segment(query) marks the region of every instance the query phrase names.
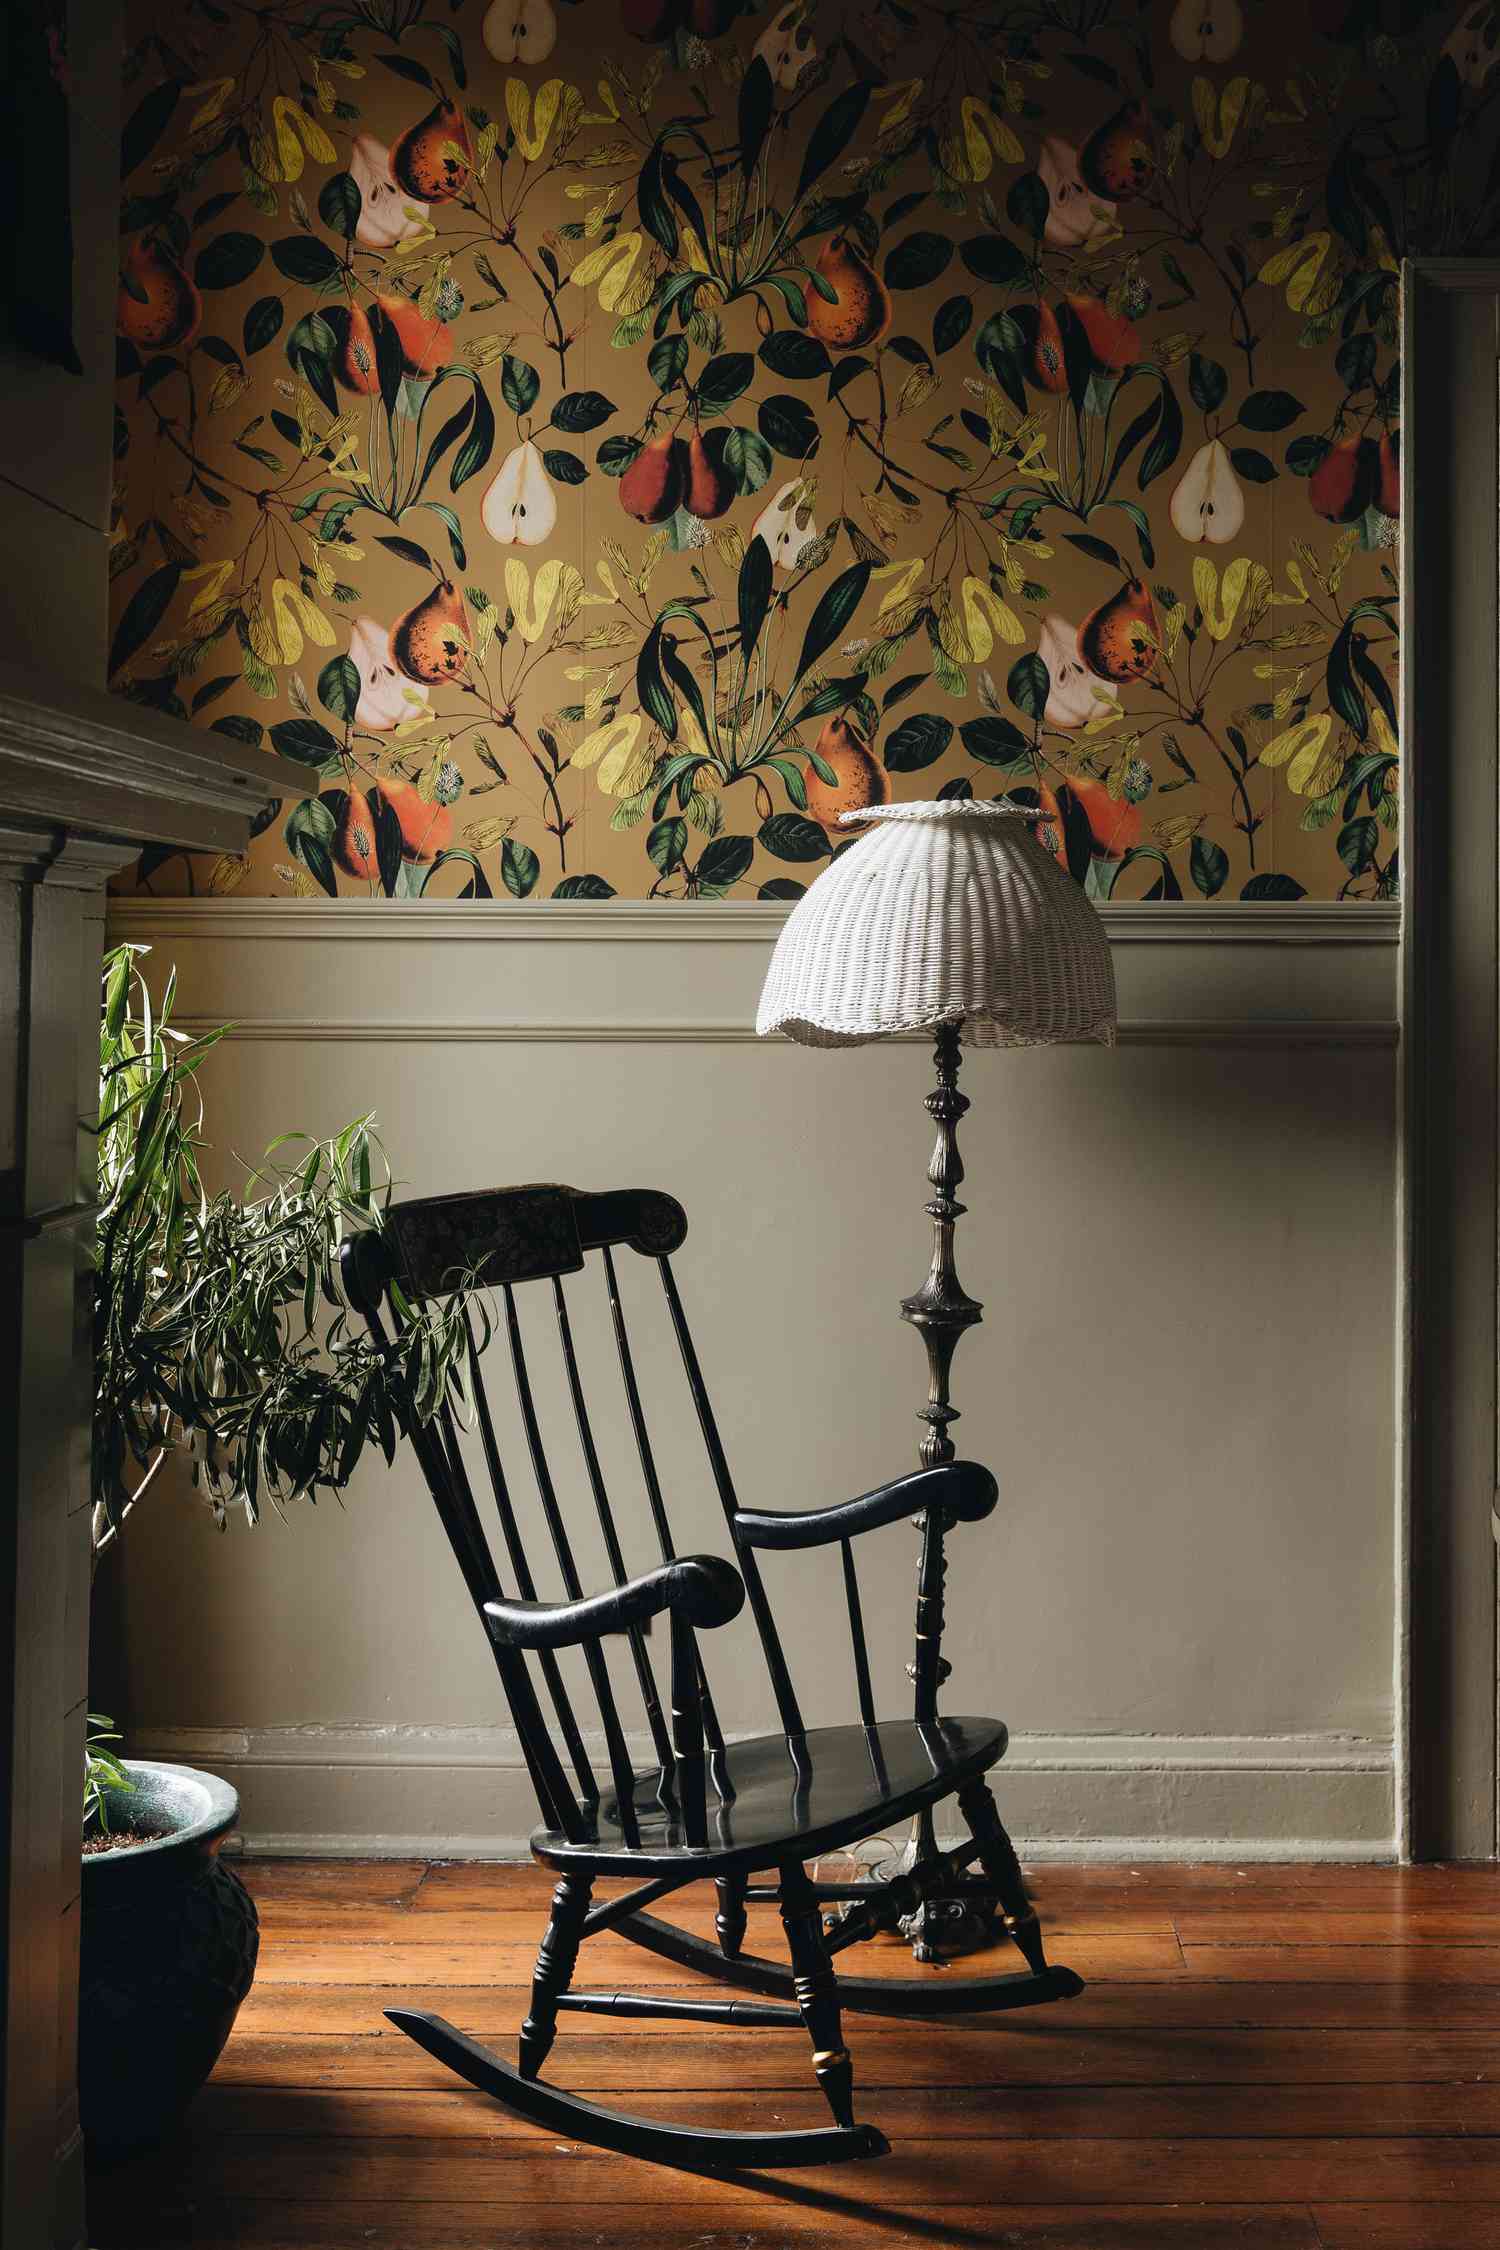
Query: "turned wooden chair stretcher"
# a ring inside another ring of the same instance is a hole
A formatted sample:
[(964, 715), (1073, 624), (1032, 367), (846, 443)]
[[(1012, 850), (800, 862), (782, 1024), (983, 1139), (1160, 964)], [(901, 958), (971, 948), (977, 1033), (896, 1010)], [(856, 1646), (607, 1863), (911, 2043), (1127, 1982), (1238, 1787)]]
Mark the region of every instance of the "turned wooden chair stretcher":
[[(878, 1720), (852, 1543), (861, 1534), (935, 1508), (964, 1523), (988, 1516), (998, 1495), (989, 1471), (961, 1460), (912, 1474), (840, 1505), (789, 1514), (740, 1508), (669, 1259), (687, 1234), (681, 1205), (653, 1190), (588, 1195), (560, 1187), (527, 1187), (393, 1205), (382, 1232), (358, 1237), (343, 1252), (346, 1292), (384, 1343), (399, 1303), (446, 1292), (467, 1276), (495, 1290), (540, 1524), (566, 1598), (542, 1600), (471, 1327), (467, 1371), (476, 1446), (491, 1490), (511, 1592), (484, 1529), (458, 1421), (450, 1408), (406, 1431), (493, 1654), (542, 1816), (531, 1850), (559, 1875), (514, 2066), (434, 2014), (404, 2008), (387, 2012), (421, 2046), (512, 2109), (571, 2137), (654, 2160), (702, 2166), (791, 2166), (878, 2155), (887, 2145), (875, 2127), (857, 2124), (840, 2010), (936, 2016), (1029, 2005), (1081, 1990), (1072, 1971), (1048, 1964), (1019, 1866), (983, 1776), (1004, 1754), (1007, 1730), (995, 1719)], [(678, 2128), (602, 2108), (540, 2079), (562, 2013), (576, 2011), (807, 2031), (833, 2126), (805, 2131), (739, 2132)], [(736, 1559), (676, 1552), (613, 1255), (623, 1248), (653, 1262)], [(807, 1726), (761, 1576), (759, 1555), (839, 1546), (860, 1724)], [(839, 1976), (833, 1957), (968, 1883), (1003, 1902), (1003, 1923), (1026, 1967), (1000, 1976), (899, 1978)], [(656, 1563), (632, 1576), (594, 1432), (563, 1277), (580, 1274), (597, 1252)], [(612, 1585), (586, 1593), (547, 1450), (516, 1299), (531, 1284), (549, 1294), (579, 1455)], [(749, 1601), (783, 1732), (726, 1741), (700, 1648)], [(805, 1866), (952, 1798), (968, 1834), (881, 1885), (814, 1883)], [(616, 1931), (649, 1952), (771, 2000), (702, 1999), (577, 1988), (580, 1951), (602, 1931)], [(623, 1638), (655, 1762), (643, 1772), (634, 1760), (604, 1648)], [(687, 1883), (715, 1883), (716, 1940), (698, 1937), (647, 1911)], [(610, 1769), (602, 1788), (564, 1678), (562, 1657), (581, 1658)], [(748, 1902), (778, 1905), (789, 1961), (744, 1953)], [(665, 1617), (671, 1660), (664, 1702), (646, 1642), (653, 1621)], [(635, 1878), (625, 1894), (594, 1904), (596, 1878)], [(824, 1906), (839, 1905), (842, 1919), (825, 1929)]]

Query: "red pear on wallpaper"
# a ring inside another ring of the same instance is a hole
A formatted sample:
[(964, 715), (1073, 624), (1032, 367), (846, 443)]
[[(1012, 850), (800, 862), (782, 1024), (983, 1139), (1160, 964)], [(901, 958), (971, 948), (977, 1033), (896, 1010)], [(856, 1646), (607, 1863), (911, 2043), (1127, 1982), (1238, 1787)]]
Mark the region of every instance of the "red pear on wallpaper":
[(346, 873), (367, 880), (377, 880), (379, 871), (375, 843), (375, 819), (370, 799), (363, 790), (352, 787), (343, 792), (343, 804), (337, 816), (332, 852), (336, 864)]
[(371, 396), (378, 394), (380, 387), (375, 340), (371, 322), (363, 307), (352, 302), (348, 308), (347, 332), (334, 364), (336, 377), (344, 386), (362, 395)]
[(1096, 361), (1109, 373), (1118, 374), (1141, 358), (1141, 347), (1137, 333), (1130, 320), (1111, 312), (1101, 300), (1087, 295), (1066, 295), (1063, 301), (1076, 317), (1084, 331)]
[(375, 303), (394, 329), (401, 347), (405, 372), (410, 375), (426, 378), (448, 363), (453, 355), (453, 341), (450, 329), (440, 320), (423, 315), (413, 300), (401, 294), (376, 294)]
[(390, 651), (398, 667), (410, 680), (431, 685), (440, 684), (462, 673), (469, 656), (469, 642), (462, 598), (453, 584), (445, 579), (394, 623), (390, 635)]
[(1244, 522), (1245, 503), (1243, 490), (1221, 441), (1212, 439), (1198, 450), (1177, 485), (1170, 504), (1170, 519), (1179, 536), (1191, 543), (1227, 544), (1236, 538)]
[(790, 569), (795, 566), (805, 548), (818, 539), (817, 529), (804, 500), (798, 497), (804, 492), (804, 480), (797, 478), (784, 483), (754, 521), (751, 537), (759, 536), (767, 546), (775, 568)]
[[(466, 119), (454, 104), (444, 99), (399, 138), (391, 150), (390, 163), (394, 180), (409, 194), (429, 203), (450, 200), (461, 192), (470, 178), (472, 147)], [(461, 152), (461, 160), (446, 152), (450, 143)]]
[(1332, 446), (1309, 480), (1309, 498), (1313, 509), (1327, 521), (1343, 524), (1357, 521), (1377, 499), (1381, 481), (1380, 451), (1374, 441), (1364, 437), (1344, 440)]
[(1136, 680), (1155, 670), (1160, 649), (1160, 630), (1151, 593), (1142, 581), (1131, 577), (1120, 590), (1090, 613), (1078, 630), (1078, 650), (1086, 665), (1102, 679), (1118, 682)]
[(726, 513), (736, 496), (736, 482), (723, 460), (729, 432), (723, 429), (710, 431), (707, 437), (696, 431), (687, 445), (687, 463), (683, 507), (704, 522), (714, 520)]
[(1094, 718), (1119, 709), (1118, 689), (1094, 676), (1079, 656), (1078, 629), (1059, 614), (1044, 617), (1037, 650), (1047, 668), (1050, 686), (1043, 716), (1047, 726), (1073, 732)]
[(648, 43), (656, 43), (667, 40), (678, 21), (678, 0), (621, 0), (621, 27), (631, 36)]
[(500, 544), (539, 545), (550, 536), (558, 520), (556, 496), (535, 443), (526, 440), (506, 456), (483, 498), (481, 517), (485, 530)]
[(386, 249), (420, 232), (428, 217), (428, 205), (416, 201), (398, 186), (392, 173), (390, 149), (368, 132), (356, 135), (350, 150), (349, 172), (361, 194), (361, 207), (353, 238), (364, 248)]
[(452, 841), (453, 817), (448, 806), (424, 801), (415, 783), (407, 780), (384, 779), (376, 784), (376, 796), (395, 816), (401, 833), (403, 858), (414, 863), (428, 863)]
[(1042, 142), (1037, 164), (1038, 174), (1049, 193), (1049, 206), (1042, 239), (1052, 248), (1080, 248), (1096, 234), (1106, 231), (1116, 218), (1114, 205), (1090, 191), (1080, 174), (1078, 153), (1072, 145), (1056, 136), (1048, 136)]
[(1383, 513), (1392, 518), (1399, 518), (1401, 510), (1400, 433), (1398, 429), (1382, 435), (1379, 446), (1379, 486), (1377, 504)]
[(117, 331), (122, 337), (146, 350), (170, 350), (192, 340), (201, 319), (202, 307), (198, 290), (172, 253), (155, 237), (144, 234), (136, 236), (125, 251), (117, 300)]
[(1098, 196), (1125, 201), (1141, 193), (1154, 169), (1154, 156), (1150, 133), (1150, 122), (1143, 107), (1137, 103), (1123, 106), (1090, 137), (1079, 157), (1079, 171), (1086, 187)]
[(1055, 310), (1043, 300), (1036, 305), (1037, 333), (1030, 357), (1028, 373), (1036, 386), (1054, 395), (1062, 395), (1067, 391), (1068, 383), (1061, 331)]
[(812, 37), (807, 0), (791, 0), (774, 17), (770, 26), (757, 40), (753, 52), (765, 62), (775, 85), (783, 91), (794, 91), (805, 68), (816, 59), (817, 47)]
[(1244, 20), (1239, 0), (1178, 0), (1171, 18), (1169, 35), (1174, 49), (1185, 61), (1226, 62), (1237, 52), (1243, 38)]
[(867, 348), (881, 339), (891, 324), (892, 304), (885, 286), (856, 244), (845, 234), (835, 234), (820, 248), (814, 269), (836, 292), (832, 303), (810, 287), (806, 292), (808, 331), (831, 350), (848, 352)]
[(665, 522), (683, 503), (687, 484), (688, 448), (671, 434), (648, 440), (620, 479), (620, 502), (626, 513), (641, 523)]
[(837, 776), (834, 785), (824, 781), (810, 763), (804, 773), (808, 816), (827, 830), (837, 832), (842, 814), (888, 803), (891, 797), (891, 782), (885, 768), (874, 755), (863, 735), (841, 716), (827, 718), (816, 742), (816, 753)]
[(429, 699), (429, 687), (412, 683), (399, 672), (392, 659), (389, 630), (374, 619), (366, 616), (357, 619), (351, 631), (349, 653), (359, 675), (360, 693), (354, 714), (355, 725), (372, 732), (387, 732), (425, 708)]
[[(1088, 821), (1094, 855), (1116, 861), (1141, 842), (1143, 824), (1140, 807), (1126, 799), (1113, 799), (1104, 781), (1085, 777), (1068, 777), (1067, 785)], [(1042, 809), (1048, 817), (1051, 836), (1044, 827), (1043, 840), (1062, 857), (1063, 834), (1060, 804), (1053, 789), (1044, 784), (1039, 791)]]
[(550, 0), (491, 0), (482, 23), (481, 35), (484, 46), (494, 60), (504, 63), (539, 63), (551, 55), (557, 39), (557, 19)]

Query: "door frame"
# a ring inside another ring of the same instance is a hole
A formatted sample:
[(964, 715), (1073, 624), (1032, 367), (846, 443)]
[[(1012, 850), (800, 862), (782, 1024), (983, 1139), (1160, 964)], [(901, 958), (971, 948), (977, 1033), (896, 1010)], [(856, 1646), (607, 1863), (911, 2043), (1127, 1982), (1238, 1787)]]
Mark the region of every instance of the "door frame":
[(1403, 1858), (1494, 1858), (1497, 1846), (1496, 1493), (1500, 1158), (1496, 1127), (1500, 1071), (1500, 771), (1496, 636), (1500, 607), (1497, 496), (1500, 491), (1500, 261), (1414, 258), (1403, 265), (1401, 738), (1403, 751), (1401, 1048), (1399, 1073), (1396, 1715), (1396, 1829)]

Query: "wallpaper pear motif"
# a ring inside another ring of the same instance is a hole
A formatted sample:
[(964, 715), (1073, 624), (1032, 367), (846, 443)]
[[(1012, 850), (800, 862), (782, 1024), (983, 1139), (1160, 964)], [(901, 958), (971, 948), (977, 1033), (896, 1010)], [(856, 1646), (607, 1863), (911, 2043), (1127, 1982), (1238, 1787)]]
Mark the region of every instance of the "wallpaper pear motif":
[(1007, 0), (1005, 5), (741, 0), (265, 0), (149, 0), (135, 22), (124, 142), (113, 684), (119, 691), (300, 763), (312, 793), (283, 803), (243, 860), (147, 855), (136, 879), (152, 889), (312, 896), (790, 898), (846, 843), (839, 815), (895, 796), (1003, 796), (1039, 808), (1042, 837), (1096, 898), (1389, 898), (1397, 888), (1398, 260), (1490, 244), (1500, 183), (1493, 85), (1498, 14), (1386, 0)]

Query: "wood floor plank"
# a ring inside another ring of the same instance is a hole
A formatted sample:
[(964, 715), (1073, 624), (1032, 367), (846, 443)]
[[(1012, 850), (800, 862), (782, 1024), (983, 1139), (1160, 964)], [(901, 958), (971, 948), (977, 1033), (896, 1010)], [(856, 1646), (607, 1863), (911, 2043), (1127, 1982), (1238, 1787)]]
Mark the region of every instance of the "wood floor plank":
[[(1401, 1984), (1500, 1986), (1500, 1945), (1490, 1948), (1471, 1946), (1379, 1947), (1201, 1944), (1183, 1947), (1185, 1973), (1191, 1978), (1210, 1982), (1323, 1981), (1331, 1983), (1350, 1979)], [(1099, 1946), (1126, 1945), (1132, 1941), (1100, 1939)]]
[[(1093, 1983), (1077, 1998), (990, 2020), (1004, 2025), (1008, 2036), (1021, 2042), (1044, 2027), (1078, 2036), (1119, 2028), (1196, 2031), (1211, 2028), (1500, 2030), (1500, 1987), (1372, 1981), (1337, 1985), (1272, 1981)], [(388, 2006), (426, 2007), (443, 2014), (477, 2036), (513, 2032), (525, 2012), (528, 1987), (516, 1982), (451, 1987), (422, 1978), (404, 1986), (360, 1983), (288, 1985), (259, 1977), (239, 2016), (245, 2032), (332, 2034), (377, 2031)], [(621, 1984), (635, 1991), (658, 1985), (656, 1960), (638, 1952)], [(901, 2028), (898, 2020), (863, 2014), (856, 2021), (861, 2042)], [(681, 2025), (635, 2023), (632, 2030), (675, 2037)], [(735, 1997), (728, 1988), (699, 1984), (701, 1997)]]
[[(1380, 1910), (1288, 1906), (1273, 1910), (1235, 1908), (1174, 1910), (1170, 1918), (1183, 1946), (1334, 1947), (1488, 1946), (1500, 1952), (1500, 1902), (1491, 1907), (1462, 1908), (1420, 1903)], [(1075, 1928), (1094, 1927), (1077, 1909), (1071, 1918)]]
[[(1496, 2068), (1497, 2042), (1485, 2032), (1122, 2029), (1078, 2034), (1059, 2011), (1047, 2022), (1034, 2015), (1022, 2028), (1015, 2017), (975, 2026), (888, 2023), (869, 2036), (876, 2019), (850, 2019), (846, 2026), (861, 2083), (867, 2086), (1154, 2086), (1341, 2086), (1462, 2085), (1486, 2079)], [(698, 2088), (727, 2078), (746, 2088), (788, 2084), (800, 2060), (795, 2039), (669, 2025), (615, 2024), (591, 2029), (575, 2017), (561, 2030), (553, 2068), (571, 2084), (601, 2088)], [(239, 2028), (215, 2071), (215, 2085), (443, 2089), (454, 2083), (445, 2068), (379, 2018), (361, 2034), (266, 2035)], [(518, 1992), (516, 2015), (491, 2041), (505, 2052), (524, 2011)]]
[[(1116, 2139), (1017, 2141), (989, 2139), (899, 2141), (881, 2161), (808, 2171), (807, 2185), (833, 2187), (851, 2211), (978, 2204), (999, 2211), (1013, 2202), (1070, 2205), (1162, 2202), (1307, 2204), (1364, 2201), (1430, 2201), (1450, 2205), (1500, 2202), (1500, 2148), (1488, 2140), (1413, 2138), (1350, 2141), (1214, 2139), (1138, 2142)], [(283, 2134), (233, 2135), (187, 2147), (185, 2181), (221, 2196), (314, 2205), (361, 2196), (413, 2202), (466, 2197), (509, 2208), (568, 2207), (587, 2211), (626, 2197), (645, 2211), (680, 2206), (685, 2176), (667, 2168), (631, 2162), (626, 2180), (620, 2159), (597, 2149), (517, 2133), (435, 2144), (418, 2139), (317, 2140)], [(703, 2218), (726, 2220), (758, 2191), (736, 2179), (693, 2175), (691, 2194)]]
[[(1346, 2141), (1493, 2135), (1500, 2131), (1500, 2083), (1277, 2087), (1100, 2087), (886, 2086), (876, 2095), (855, 2055), (859, 2107), (894, 2141), (1190, 2140), (1217, 2139)], [(337, 2141), (417, 2138), (443, 2142), (549, 2134), (451, 2081), (445, 2090), (209, 2086), (201, 2097), (194, 2128), (220, 2134), (272, 2134)], [(662, 2122), (716, 2126), (817, 2127), (827, 2119), (804, 2043), (790, 2036), (762, 2043), (786, 2050), (780, 2080), (751, 2104), (743, 2089), (632, 2087), (629, 2109)], [(603, 2077), (578, 2056), (555, 2051), (549, 2075), (572, 2091), (620, 2107), (621, 2080), (613, 2070)]]
[(1485, 2206), (1467, 2204), (1445, 2208), (1425, 2203), (1319, 2205), (1314, 2213), (1321, 2250), (1500, 2250), (1500, 2204)]
[[(1130, 2209), (1095, 2207), (1085, 2212), (1006, 2205), (1002, 2212), (977, 2208), (907, 2212), (895, 2207), (882, 2215), (877, 2229), (853, 2231), (846, 2213), (765, 2193), (736, 2214), (732, 2232), (706, 2229), (685, 2196), (682, 2211), (642, 2213), (630, 2203), (591, 2214), (539, 2211), (528, 2214), (524, 2239), (509, 2236), (511, 2250), (641, 2250), (647, 2218), (652, 2250), (826, 2250), (849, 2250), (855, 2239), (867, 2239), (887, 2250), (930, 2250), (937, 2244), (960, 2250), (1041, 2250), (1321, 2250), (1311, 2215), (1301, 2208), (1153, 2207)], [(227, 2231), (193, 2238), (197, 2245), (228, 2250), (499, 2250), (508, 2213), (454, 2204), (397, 2205), (357, 2199), (338, 2211), (312, 2210), (289, 2221), (281, 2204), (235, 2204), (218, 2223)]]

